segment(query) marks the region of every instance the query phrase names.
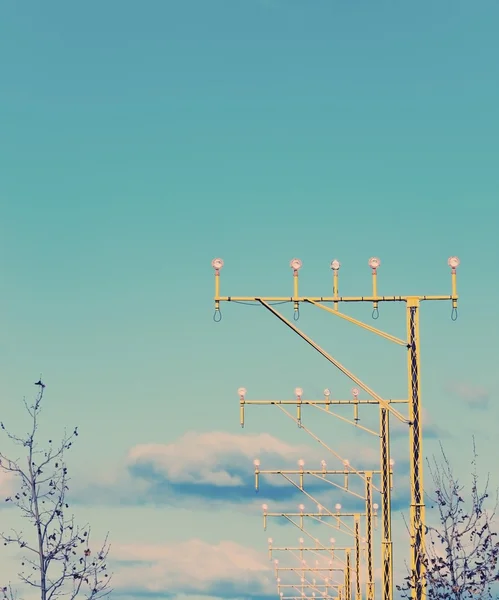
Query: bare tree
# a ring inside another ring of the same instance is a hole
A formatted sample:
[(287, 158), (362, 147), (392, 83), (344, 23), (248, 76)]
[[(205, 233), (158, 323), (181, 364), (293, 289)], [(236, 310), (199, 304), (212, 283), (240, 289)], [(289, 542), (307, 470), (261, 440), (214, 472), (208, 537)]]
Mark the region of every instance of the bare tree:
[[(473, 441), (472, 479), (469, 494), (456, 476), (441, 445), (441, 459), (433, 458), (432, 462), (428, 461), (429, 470), (435, 489), (433, 498), (429, 498), (432, 505), (438, 512), (438, 525), (426, 527), (426, 548), (423, 563), (426, 572), (424, 581), (429, 599), (479, 600), (492, 598), (499, 579), (499, 543), (494, 529), (497, 499), (491, 508), (487, 508), (489, 496), (489, 477), (480, 489), (477, 468), (477, 455), (474, 438)], [(414, 574), (410, 572), (403, 586), (397, 586), (403, 597), (409, 597), (415, 586)]]
[[(109, 550), (107, 535), (103, 545), (96, 550), (90, 547), (90, 527), (86, 525), (82, 527), (78, 526), (69, 510), (67, 498), (69, 478), (64, 455), (71, 447), (78, 434), (77, 427), (70, 436), (65, 432), (61, 441), (55, 445), (50, 439), (45, 449), (39, 447), (39, 418), (45, 386), (41, 379), (35, 384), (40, 388), (33, 405), (29, 405), (25, 399), (24, 404), (30, 418), (29, 432), (24, 436), (17, 436), (0, 423), (1, 430), (16, 445), (21, 447), (25, 457), (12, 459), (0, 451), (0, 468), (3, 472), (13, 474), (17, 491), (5, 501), (14, 504), (29, 524), (25, 531), (13, 529), (0, 534), (5, 546), (16, 545), (23, 555), (18, 576), (20, 581), (29, 588), (39, 590), (41, 600), (54, 600), (62, 598), (96, 600), (109, 594), (111, 590), (109, 586), (111, 577), (107, 572), (106, 562)], [(0, 589), (5, 599), (14, 600), (16, 596), (11, 584)]]

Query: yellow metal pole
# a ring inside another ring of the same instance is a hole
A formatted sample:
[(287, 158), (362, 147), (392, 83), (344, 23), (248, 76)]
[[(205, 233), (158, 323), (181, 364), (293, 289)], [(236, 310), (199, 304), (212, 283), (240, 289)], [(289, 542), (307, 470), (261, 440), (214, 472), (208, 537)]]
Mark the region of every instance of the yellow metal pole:
[(293, 270), (293, 289), (294, 311), (294, 317), (296, 321), (299, 314), (299, 300), (298, 302), (299, 295), (299, 291), (298, 272), (302, 265), (301, 260), (297, 259), (292, 259), (290, 262), (290, 266)]
[[(339, 260), (334, 259), (331, 263), (331, 268), (333, 271), (333, 298), (337, 299), (339, 297), (338, 290), (338, 279), (340, 264)], [(334, 310), (338, 312), (339, 306), (336, 300), (334, 303)]]
[(355, 600), (362, 600), (361, 583), (360, 564), (361, 566), (360, 545), (360, 514), (356, 514), (354, 518), (355, 544), (355, 568), (356, 576), (355, 581), (356, 591), (355, 596)]
[(391, 535), (391, 475), (390, 452), (389, 425), (389, 415), (385, 408), (380, 408), (380, 439), (381, 461), (381, 489), (382, 511), (382, 600), (393, 600), (393, 549)]
[(350, 559), (351, 553), (350, 549), (346, 549), (346, 557), (345, 580), (345, 600), (351, 600), (351, 570)]
[(409, 344), (408, 353), (409, 418), (410, 458), (411, 512), (410, 530), (412, 545), (412, 599), (417, 600), (425, 600), (426, 596), (424, 557), (424, 543), (425, 533), (424, 529), (425, 517), (423, 478), (422, 426), (420, 387), (419, 320), (419, 298), (412, 297), (407, 299), (406, 309), (407, 319), (407, 331)]
[(366, 590), (367, 600), (374, 600), (374, 588), (373, 565), (373, 539), (372, 516), (372, 472), (368, 472), (366, 475), (366, 531), (367, 553), (367, 575)]

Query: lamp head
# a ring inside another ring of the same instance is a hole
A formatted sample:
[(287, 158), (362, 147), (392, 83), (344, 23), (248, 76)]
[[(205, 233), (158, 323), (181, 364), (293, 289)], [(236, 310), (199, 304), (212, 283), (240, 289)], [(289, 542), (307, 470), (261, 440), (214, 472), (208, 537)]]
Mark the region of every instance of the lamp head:
[(294, 271), (298, 271), (302, 266), (303, 262), (299, 259), (295, 258), (290, 261), (290, 266)]
[(452, 256), (447, 260), (448, 264), (452, 269), (456, 269), (460, 264), (460, 259), (456, 256)]
[(376, 270), (381, 264), (381, 262), (379, 258), (375, 257), (371, 257), (368, 262), (368, 265), (372, 268), (370, 269)]
[(216, 272), (220, 271), (224, 265), (224, 263), (223, 259), (219, 258), (216, 258), (212, 260), (211, 264), (213, 268), (214, 268)]

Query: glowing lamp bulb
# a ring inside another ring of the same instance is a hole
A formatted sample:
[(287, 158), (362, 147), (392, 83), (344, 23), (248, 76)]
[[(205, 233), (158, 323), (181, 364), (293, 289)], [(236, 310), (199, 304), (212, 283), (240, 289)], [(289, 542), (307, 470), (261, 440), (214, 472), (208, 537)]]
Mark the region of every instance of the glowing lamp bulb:
[(350, 463), (348, 459), (344, 459), (346, 460), (343, 460), (343, 463), (345, 467), (351, 466), (350, 465)]
[(333, 271), (338, 271), (340, 268), (341, 264), (337, 259), (333, 259), (330, 265), (330, 266)]
[(299, 465), (297, 466), (303, 467), (305, 463), (306, 462), (302, 459), (300, 459), (297, 464)]
[(330, 390), (326, 388), (323, 393), (326, 398), (329, 398), (331, 394), (331, 391)]
[(304, 543), (304, 538), (299, 538), (299, 543), (302, 544)]
[(295, 395), (297, 398), (301, 398), (303, 394), (303, 389), (299, 387), (295, 388)]
[(279, 564), (279, 560), (277, 559), (275, 559), (274, 562), (275, 565), (278, 565)]
[(371, 257), (368, 262), (368, 265), (374, 270), (376, 270), (381, 264), (381, 262), (379, 258), (375, 257)]
[(452, 269), (456, 269), (460, 264), (460, 259), (456, 256), (451, 256), (448, 260), (448, 264)]
[(300, 511), (303, 511), (305, 507), (303, 504), (300, 504), (299, 507)]
[(268, 543), (271, 544), (273, 543), (273, 539), (272, 538), (268, 538)]
[(326, 463), (327, 464), (325, 460), (321, 460), (321, 465), (322, 467), (326, 467)]
[(240, 387), (237, 391), (240, 398), (244, 399), (247, 392), (247, 391), (244, 387)]
[(253, 463), (255, 467), (259, 467), (260, 465), (261, 464), (259, 459), (255, 459), (253, 462)]
[(290, 261), (290, 266), (294, 271), (298, 271), (302, 266), (302, 261), (299, 259), (298, 259), (295, 258)]
[(392, 466), (392, 468), (395, 464), (395, 460), (391, 458), (389, 462), (390, 466)]
[(212, 260), (211, 264), (213, 268), (217, 271), (221, 270), (224, 265), (224, 263), (223, 259), (219, 258), (216, 258)]
[(358, 398), (359, 394), (360, 393), (358, 388), (352, 388), (351, 392), (353, 397), (356, 398)]
[(329, 541), (330, 541), (331, 545), (334, 545), (336, 541), (335, 538), (331, 537)]
[(335, 505), (335, 509), (338, 511), (340, 511), (342, 507), (340, 503), (338, 503)]
[(268, 509), (268, 505), (267, 504), (263, 504), (262, 507), (262, 509), (265, 513)]
[(376, 503), (374, 503), (373, 506), (373, 508), (375, 511), (379, 509), (379, 505)]

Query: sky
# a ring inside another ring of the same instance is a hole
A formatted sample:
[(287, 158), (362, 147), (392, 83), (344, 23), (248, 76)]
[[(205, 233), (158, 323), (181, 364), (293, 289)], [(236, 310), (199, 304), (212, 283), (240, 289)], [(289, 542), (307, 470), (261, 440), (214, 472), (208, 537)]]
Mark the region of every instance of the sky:
[[(369, 256), (380, 256), (378, 289), (381, 294), (450, 294), (449, 256), (458, 255), (459, 313), (453, 322), (449, 303), (426, 303), (421, 306), (422, 398), (425, 414), (425, 456), (431, 457), (441, 442), (458, 473), (467, 481), (475, 434), (482, 475), (494, 468), (497, 421), (497, 296), (499, 148), (498, 4), (492, 0), (407, 3), (327, 0), (171, 0), (39, 3), (32, 1), (0, 4), (0, 260), (3, 384), (1, 421), (24, 432), (22, 399), (34, 397), (40, 372), (47, 386), (41, 431), (46, 438), (78, 425), (81, 436), (67, 459), (72, 475), (72, 502), (77, 518), (91, 523), (95, 537), (110, 532), (115, 599), (228, 600), (277, 597), (272, 564), (267, 557), (267, 537), (297, 542), (293, 526), (261, 528), (261, 502), (292, 512), (303, 499), (290, 485), (268, 477), (257, 496), (253, 488), (253, 458), (277, 470), (303, 457), (311, 465), (332, 457), (276, 407), (248, 407), (245, 428), (240, 428), (237, 388), (247, 387), (247, 399), (292, 399), (295, 386), (303, 387), (305, 398), (320, 398), (327, 386), (336, 398), (350, 398), (352, 383), (263, 308), (222, 304), (222, 322), (213, 323), (213, 257), (223, 257), (222, 295), (292, 295), (291, 258), (301, 258), (300, 293), (313, 296), (331, 295), (331, 259), (340, 259), (340, 292), (347, 295), (371, 294)], [(306, 305), (297, 324), (384, 398), (406, 398), (405, 350)], [(303, 423), (359, 469), (376, 465), (378, 438), (310, 409)], [(394, 542), (397, 554), (396, 577), (403, 577), (408, 541), (402, 517), (407, 508), (407, 434), (394, 423)], [(347, 313), (403, 338), (405, 323), (403, 306), (383, 304), (374, 323), (369, 305), (346, 307)], [(0, 578), (15, 578), (17, 557), (6, 550), (0, 565)], [(356, 502), (326, 488), (313, 488), (326, 504)], [(376, 407), (361, 410), (361, 423), (377, 426)], [(3, 508), (0, 517), (4, 530), (16, 517)], [(291, 305), (276, 307), (291, 319)]]

